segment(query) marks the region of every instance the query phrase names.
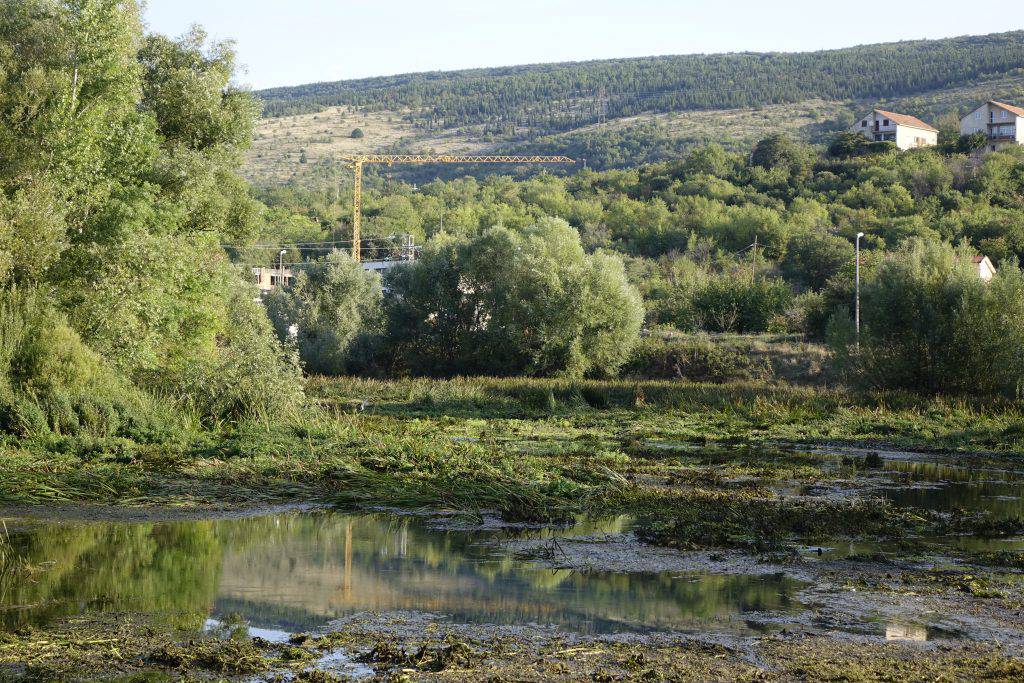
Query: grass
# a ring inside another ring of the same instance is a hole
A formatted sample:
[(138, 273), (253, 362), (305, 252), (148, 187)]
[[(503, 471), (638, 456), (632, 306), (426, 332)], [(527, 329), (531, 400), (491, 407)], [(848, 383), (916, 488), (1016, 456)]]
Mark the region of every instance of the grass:
[(325, 501), (349, 508), (372, 506), (448, 509), (477, 513), (490, 509), (510, 520), (557, 522), (579, 513), (631, 513), (649, 521), (649, 540), (670, 545), (774, 545), (795, 534), (811, 538), (828, 530), (896, 535), (927, 523), (875, 507), (863, 510), (778, 497), (773, 483), (824, 481), (840, 473), (820, 466), (818, 457), (794, 451), (793, 446), (829, 443), (961, 451), (964, 459), (1019, 457), (1024, 450), (1021, 414), (1014, 404), (927, 398), (898, 394), (853, 394), (842, 390), (747, 383), (718, 385), (655, 381), (578, 382), (522, 379), (376, 380), (319, 378), (308, 389), (318, 406), (300, 417), (271, 427), (253, 425), (221, 433), (197, 433), (154, 444), (84, 436), (7, 440), (0, 449), (0, 504), (109, 503), (128, 505), (248, 505), (286, 501)]

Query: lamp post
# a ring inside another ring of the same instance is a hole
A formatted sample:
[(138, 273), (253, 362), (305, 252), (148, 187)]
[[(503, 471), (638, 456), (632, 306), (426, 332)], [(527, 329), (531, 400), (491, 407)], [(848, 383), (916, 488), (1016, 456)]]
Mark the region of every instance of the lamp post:
[(285, 278), (284, 279), (283, 264), (283, 257), (287, 252), (286, 248), (279, 251), (279, 265), (278, 282), (280, 286), (283, 286)]
[(855, 331), (857, 348), (859, 348), (860, 336), (860, 245), (860, 241), (864, 234), (863, 232), (858, 232), (856, 236), (855, 259), (856, 257), (855, 270)]

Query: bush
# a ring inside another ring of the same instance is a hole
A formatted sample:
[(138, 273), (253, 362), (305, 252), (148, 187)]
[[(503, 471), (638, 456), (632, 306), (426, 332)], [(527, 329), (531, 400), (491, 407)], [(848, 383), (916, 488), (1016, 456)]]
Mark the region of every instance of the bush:
[(365, 137), (365, 133), (362, 129), (357, 127), (357, 128), (353, 129), (350, 135), (351, 138), (356, 139), (361, 139)]
[(761, 278), (750, 280), (741, 277), (723, 276), (711, 280), (695, 297), (694, 304), (701, 317), (704, 330), (715, 332), (757, 333), (767, 331), (772, 320), (785, 312), (793, 297), (791, 288), (780, 280)]
[(647, 379), (684, 379), (696, 382), (711, 382), (720, 383), (739, 380), (764, 380), (772, 378), (771, 362), (764, 356), (756, 357), (706, 339), (692, 338), (673, 340), (649, 337), (641, 341), (630, 360), (623, 368), (623, 374), (631, 377)]
[(1024, 385), (1024, 361), (1019, 354), (1024, 345), (1024, 276), (1014, 260), (1003, 263), (996, 277), (987, 284), (978, 277), (971, 261), (973, 251), (933, 242), (913, 241), (885, 260), (862, 287), (862, 331), (859, 349), (848, 317), (836, 317), (830, 326), (830, 340), (836, 351), (837, 364), (850, 380), (869, 387), (907, 389), (935, 393), (1019, 396)]
[(535, 225), (520, 231), (494, 227), (475, 239), (436, 238), (416, 263), (393, 270), (386, 281), (392, 293), (387, 301), (388, 341), (395, 364), (415, 374), (440, 375), (468, 374), (581, 376), (614, 374), (626, 359), (637, 339), (644, 314), (639, 294), (627, 281), (623, 264), (617, 257), (601, 253), (586, 255), (577, 232), (561, 219), (543, 219)]
[(310, 265), (298, 274), (293, 285), (273, 291), (268, 299), (268, 311), (278, 338), (284, 343), (295, 343), (305, 369), (312, 373), (337, 375), (364, 369), (372, 365), (380, 325), (382, 293), (379, 277), (374, 273), (365, 271), (343, 251), (334, 251), (321, 262)]
[(34, 291), (26, 292), (7, 290), (0, 293), (0, 427), (6, 432), (24, 436), (45, 434), (110, 436), (119, 435), (144, 440), (176, 430), (181, 425), (172, 415), (172, 411), (122, 378), (101, 357), (86, 346), (60, 313), (51, 307), (44, 296)]
[(216, 348), (206, 355), (186, 359), (152, 375), (155, 385), (185, 401), (204, 422), (214, 424), (223, 422), (238, 423), (250, 420), (268, 421), (282, 416), (303, 405), (303, 384), (298, 359), (294, 353), (278, 343), (262, 305), (254, 300), (254, 287), (238, 281), (227, 296), (225, 328)]

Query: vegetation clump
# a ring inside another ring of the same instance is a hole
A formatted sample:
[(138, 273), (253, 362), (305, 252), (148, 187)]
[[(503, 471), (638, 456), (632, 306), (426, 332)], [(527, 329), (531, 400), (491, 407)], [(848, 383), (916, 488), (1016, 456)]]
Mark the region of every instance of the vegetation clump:
[(413, 265), (397, 268), (386, 282), (393, 295), (387, 300), (388, 336), (393, 359), (414, 374), (560, 375), (578, 377), (588, 374), (614, 374), (626, 360), (639, 334), (644, 312), (639, 295), (627, 280), (620, 259), (606, 254), (586, 255), (576, 232), (562, 220), (544, 219), (521, 232), (495, 227), (472, 239), (438, 238)]

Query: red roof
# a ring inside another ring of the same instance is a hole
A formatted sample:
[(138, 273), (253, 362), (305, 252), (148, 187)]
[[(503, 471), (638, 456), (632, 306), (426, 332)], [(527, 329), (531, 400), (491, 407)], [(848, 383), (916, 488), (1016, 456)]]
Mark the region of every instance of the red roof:
[(925, 123), (916, 117), (878, 109), (874, 109), (876, 113), (886, 117), (897, 124), (931, 131), (938, 132), (937, 129)]
[(992, 100), (988, 103), (997, 106), (1013, 113), (1018, 116), (1024, 117), (1024, 108), (1019, 107), (1012, 105)]

